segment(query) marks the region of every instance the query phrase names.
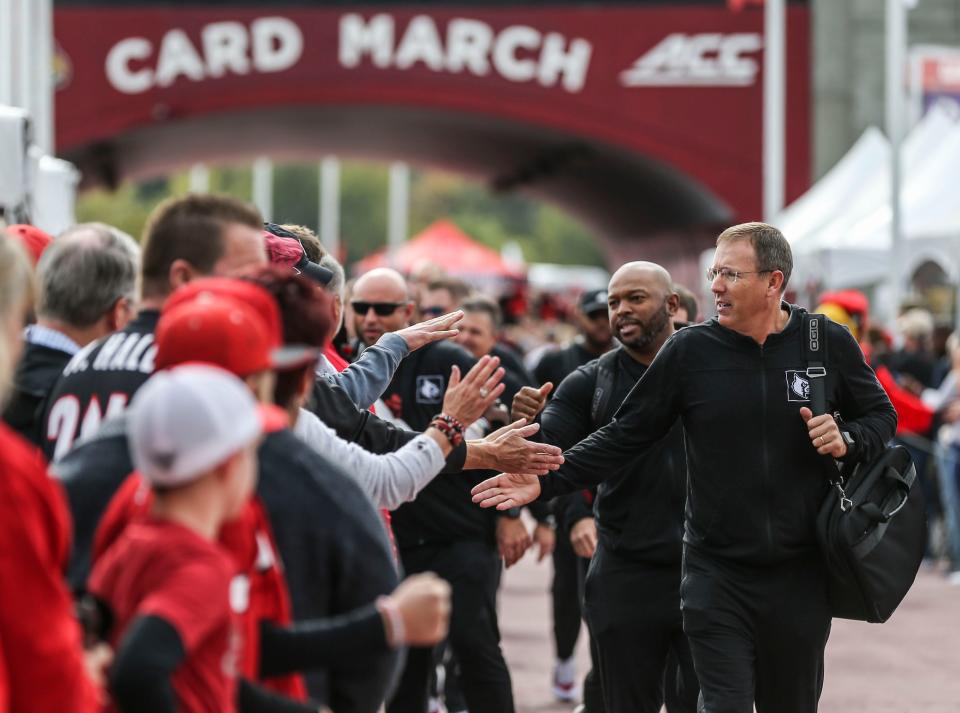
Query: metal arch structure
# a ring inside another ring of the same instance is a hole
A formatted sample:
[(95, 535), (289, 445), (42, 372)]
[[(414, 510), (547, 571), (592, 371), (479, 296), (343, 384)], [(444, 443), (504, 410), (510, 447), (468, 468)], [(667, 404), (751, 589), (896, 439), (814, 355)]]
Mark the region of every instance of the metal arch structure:
[[(496, 190), (520, 190), (567, 207), (602, 235), (613, 260), (642, 255), (669, 264), (699, 253), (719, 225), (761, 216), (763, 0), (649, 0), (593, 2), (350, 2), (346, 0), (290, 0), (282, 4), (211, 0), (200, 6), (180, 0), (56, 0), (57, 152), (78, 165), (89, 183), (115, 184), (124, 177), (145, 177), (201, 161), (235, 160), (264, 154), (312, 159), (328, 154), (403, 160), (455, 170), (484, 180)], [(800, 0), (788, 4), (786, 191), (789, 200), (806, 188), (810, 177), (810, 48), (808, 3)]]

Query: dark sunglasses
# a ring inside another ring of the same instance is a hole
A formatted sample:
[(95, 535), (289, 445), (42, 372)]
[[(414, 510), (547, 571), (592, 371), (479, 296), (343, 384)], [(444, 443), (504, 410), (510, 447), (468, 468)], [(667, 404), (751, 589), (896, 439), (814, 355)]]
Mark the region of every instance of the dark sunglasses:
[(404, 303), (386, 302), (373, 302), (351, 301), (351, 306), (357, 314), (366, 315), (368, 311), (372, 308), (377, 316), (385, 317), (393, 314), (396, 310), (404, 305)]
[(436, 317), (441, 315), (445, 313), (444, 307), (434, 306), (436, 307), (421, 307), (420, 309), (421, 313), (425, 316), (431, 316)]

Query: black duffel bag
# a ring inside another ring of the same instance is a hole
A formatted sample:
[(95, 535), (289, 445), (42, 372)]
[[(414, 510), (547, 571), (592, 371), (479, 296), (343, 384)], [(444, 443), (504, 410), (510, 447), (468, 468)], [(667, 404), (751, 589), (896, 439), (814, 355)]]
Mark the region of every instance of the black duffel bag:
[(821, 506), (817, 522), (817, 535), (828, 573), (829, 598), (833, 617), (883, 623), (891, 616), (912, 586), (924, 555), (927, 536), (927, 529), (922, 490), (916, 486), (916, 470), (908, 451), (902, 446), (888, 448), (872, 463), (858, 465), (844, 483), (836, 481)]
[[(897, 608), (913, 584), (924, 555), (927, 538), (927, 526), (922, 491), (917, 485), (916, 470), (908, 451), (902, 445), (885, 449), (873, 462), (857, 464), (843, 479), (831, 459), (826, 458), (825, 466), (831, 481), (831, 488), (822, 505), (817, 520), (817, 535), (827, 571), (830, 606), (834, 617), (878, 623), (885, 622)], [(806, 315), (806, 352), (812, 409), (815, 415), (825, 413), (826, 318), (821, 315)]]

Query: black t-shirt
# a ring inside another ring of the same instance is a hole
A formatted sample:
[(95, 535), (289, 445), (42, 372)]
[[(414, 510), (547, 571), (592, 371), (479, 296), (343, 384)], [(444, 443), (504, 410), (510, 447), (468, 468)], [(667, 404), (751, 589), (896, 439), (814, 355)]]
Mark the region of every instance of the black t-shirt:
[(43, 421), (49, 396), (61, 373), (72, 357), (67, 352), (39, 344), (27, 343), (15, 374), (13, 388), (10, 399), (3, 413), (3, 418), (12, 428), (38, 447), (43, 443)]
[[(606, 548), (637, 560), (661, 564), (678, 564), (681, 556), (686, 479), (686, 470), (682, 426), (677, 421), (666, 436), (642, 454), (626, 460), (615, 473), (598, 486), (595, 507), (599, 538)], [(576, 370), (562, 382), (544, 411), (541, 421), (544, 441), (568, 449), (610, 421), (624, 399), (646, 371), (646, 367), (633, 359), (622, 349), (618, 349), (615, 358), (603, 358), (611, 370), (612, 380), (606, 385), (597, 383), (600, 360), (595, 360)], [(594, 401), (601, 405), (602, 412), (593, 415)], [(609, 396), (598, 393), (604, 388), (610, 388)]]
[[(496, 511), (480, 509), (472, 503), (469, 490), (487, 475), (481, 471), (440, 475), (421, 491), (413, 502), (404, 504), (393, 512), (392, 527), (400, 550), (426, 544), (438, 544), (464, 540), (494, 541)], [(442, 403), (452, 365), (458, 365), (463, 376), (476, 361), (464, 348), (449, 342), (435, 342), (413, 353), (403, 360), (383, 396), (384, 402), (415, 431), (423, 431), (433, 417), (442, 410)]]
[(44, 422), (42, 447), (49, 460), (57, 460), (72, 448), (76, 441), (93, 435), (105, 420), (123, 413), (133, 395), (153, 372), (155, 354), (154, 333), (159, 317), (159, 311), (148, 310), (143, 312), (123, 330), (90, 344), (72, 358), (51, 392)]

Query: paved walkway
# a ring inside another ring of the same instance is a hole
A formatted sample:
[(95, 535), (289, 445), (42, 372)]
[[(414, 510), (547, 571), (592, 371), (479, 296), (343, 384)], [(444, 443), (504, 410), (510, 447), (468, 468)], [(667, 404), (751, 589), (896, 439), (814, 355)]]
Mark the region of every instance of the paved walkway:
[[(878, 625), (836, 620), (827, 650), (827, 675), (819, 713), (957, 713), (960, 709), (960, 587), (949, 587), (937, 573), (922, 571), (910, 595), (889, 623)], [(506, 572), (500, 605), (505, 654), (512, 672), (518, 713), (569, 713), (574, 706), (555, 703), (548, 688), (553, 656), (548, 591), (550, 572), (549, 564), (537, 565), (531, 552), (521, 563)], [(581, 673), (586, 671), (588, 658), (582, 636), (577, 650)]]

